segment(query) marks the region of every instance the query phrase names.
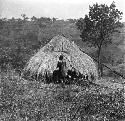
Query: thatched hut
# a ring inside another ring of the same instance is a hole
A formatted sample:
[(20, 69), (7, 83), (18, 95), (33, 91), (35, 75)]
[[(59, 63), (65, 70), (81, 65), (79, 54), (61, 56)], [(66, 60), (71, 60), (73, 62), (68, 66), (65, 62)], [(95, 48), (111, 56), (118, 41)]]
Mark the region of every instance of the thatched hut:
[(72, 65), (78, 72), (79, 72), (84, 75), (89, 75), (87, 76), (94, 75), (92, 76), (97, 77), (98, 75), (97, 69), (95, 64), (92, 58), (86, 54), (81, 51), (80, 50), (78, 46), (73, 42), (69, 41), (69, 40), (62, 36), (58, 35), (59, 36), (56, 36), (47, 44), (42, 48), (32, 57), (30, 59), (25, 69), (25, 70), (30, 72), (31, 76), (32, 74), (36, 74), (38, 75), (40, 74), (44, 76), (46, 72), (50, 74), (52, 74), (55, 69), (56, 69), (58, 61), (60, 55), (63, 54), (64, 58), (65, 62), (66, 60), (66, 65), (69, 70)]

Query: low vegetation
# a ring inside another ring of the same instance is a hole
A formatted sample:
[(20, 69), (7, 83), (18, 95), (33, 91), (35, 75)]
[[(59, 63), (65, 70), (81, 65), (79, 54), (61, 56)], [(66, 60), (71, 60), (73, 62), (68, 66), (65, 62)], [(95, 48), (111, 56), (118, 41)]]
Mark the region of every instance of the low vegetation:
[(0, 120), (13, 121), (27, 121), (25, 120), (34, 121), (50, 121), (54, 120), (54, 121), (58, 120), (81, 121), (85, 120), (86, 121), (92, 120), (93, 121), (101, 121), (105, 120), (110, 121), (120, 121), (121, 119), (125, 119), (125, 107), (124, 103), (123, 92), (122, 91), (112, 90), (107, 88), (99, 87), (101, 86), (89, 85), (88, 87), (81, 85), (83, 86), (73, 85), (66, 85), (64, 89), (58, 84), (44, 84), (43, 82), (33, 81), (26, 80), (20, 77), (17, 73), (13, 71), (9, 71), (8, 73), (1, 73), (0, 95)]

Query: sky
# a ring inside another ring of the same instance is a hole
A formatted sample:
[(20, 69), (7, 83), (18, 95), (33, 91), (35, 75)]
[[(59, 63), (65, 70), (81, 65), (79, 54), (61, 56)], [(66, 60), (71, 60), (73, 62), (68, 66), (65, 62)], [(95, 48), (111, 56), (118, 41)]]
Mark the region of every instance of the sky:
[[(114, 1), (112, 0), (0, 0), (0, 17), (3, 18), (13, 18), (11, 17), (20, 18), (21, 16), (21, 14), (26, 14), (30, 19), (32, 16), (39, 17), (48, 17), (52, 18), (53, 17), (57, 18), (62, 19), (76, 18), (77, 19), (82, 17), (83, 19), (86, 13), (87, 15), (89, 11), (89, 5), (92, 5), (97, 2), (97, 3), (101, 4), (105, 4), (109, 5)], [(115, 4), (116, 4), (116, 8), (123, 12), (123, 17), (124, 18), (121, 20), (125, 22), (125, 2), (124, 2), (125, 0), (114, 0)]]

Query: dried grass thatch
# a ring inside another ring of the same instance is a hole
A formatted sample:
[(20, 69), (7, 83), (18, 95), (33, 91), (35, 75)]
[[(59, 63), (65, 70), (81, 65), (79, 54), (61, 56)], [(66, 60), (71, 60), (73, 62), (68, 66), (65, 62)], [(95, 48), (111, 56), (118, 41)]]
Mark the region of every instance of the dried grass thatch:
[(98, 76), (97, 69), (95, 63), (94, 64), (93, 59), (86, 54), (80, 51), (78, 46), (64, 37), (59, 35), (57, 36), (56, 36), (47, 44), (42, 48), (32, 57), (31, 58), (28, 63), (26, 68), (25, 69), (26, 71), (30, 71), (32, 75), (34, 73), (38, 75), (40, 74), (44, 75), (46, 71), (47, 72), (51, 74), (52, 74), (55, 69), (56, 69), (58, 60), (60, 55), (63, 54), (64, 58), (65, 62), (66, 60), (66, 65), (69, 70), (72, 65), (77, 71), (78, 71), (82, 74), (87, 75), (93, 74), (96, 78)]

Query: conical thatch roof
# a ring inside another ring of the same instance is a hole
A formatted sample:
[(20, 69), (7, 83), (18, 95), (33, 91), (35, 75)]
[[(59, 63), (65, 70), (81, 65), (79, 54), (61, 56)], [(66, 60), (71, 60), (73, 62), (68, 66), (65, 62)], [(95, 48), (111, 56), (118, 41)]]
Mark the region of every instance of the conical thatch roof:
[(96, 77), (98, 76), (97, 69), (95, 63), (94, 64), (93, 59), (86, 54), (80, 51), (78, 46), (64, 37), (59, 35), (57, 36), (56, 36), (47, 44), (42, 48), (30, 59), (26, 68), (26, 70), (31, 72), (31, 74), (35, 74), (34, 73), (39, 75), (40, 74), (44, 75), (46, 71), (52, 74), (55, 69), (56, 69), (58, 60), (60, 55), (63, 54), (66, 62), (67, 68), (70, 68), (70, 64), (71, 65), (78, 71), (82, 74), (86, 74), (88, 75), (92, 74)]

